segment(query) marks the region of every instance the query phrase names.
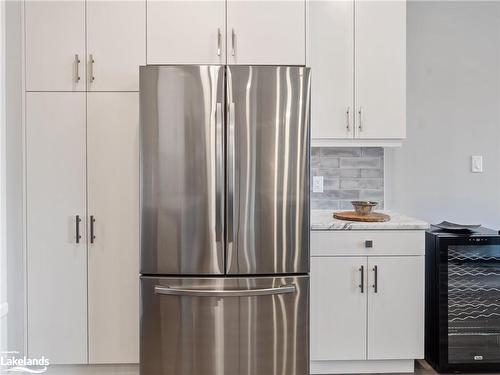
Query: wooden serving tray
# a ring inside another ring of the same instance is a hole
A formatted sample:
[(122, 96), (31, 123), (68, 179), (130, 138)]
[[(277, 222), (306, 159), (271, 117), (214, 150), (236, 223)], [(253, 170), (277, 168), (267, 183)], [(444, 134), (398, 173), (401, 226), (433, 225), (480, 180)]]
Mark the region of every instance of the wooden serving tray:
[(360, 215), (353, 211), (345, 211), (341, 212), (337, 212), (333, 214), (333, 217), (337, 219), (350, 221), (371, 222), (385, 222), (390, 220), (390, 216), (382, 213), (373, 212), (369, 214), (365, 215)]

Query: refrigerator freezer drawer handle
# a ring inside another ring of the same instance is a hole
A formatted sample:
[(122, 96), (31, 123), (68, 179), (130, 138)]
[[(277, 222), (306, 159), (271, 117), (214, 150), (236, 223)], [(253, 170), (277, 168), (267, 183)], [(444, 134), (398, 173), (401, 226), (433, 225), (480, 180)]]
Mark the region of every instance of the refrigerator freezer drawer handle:
[(155, 286), (154, 289), (155, 294), (165, 295), (180, 296), (205, 297), (245, 297), (269, 295), (287, 294), (296, 292), (296, 285), (284, 285), (282, 286), (273, 288), (251, 289), (221, 290), (188, 289), (186, 288), (173, 288), (166, 286)]

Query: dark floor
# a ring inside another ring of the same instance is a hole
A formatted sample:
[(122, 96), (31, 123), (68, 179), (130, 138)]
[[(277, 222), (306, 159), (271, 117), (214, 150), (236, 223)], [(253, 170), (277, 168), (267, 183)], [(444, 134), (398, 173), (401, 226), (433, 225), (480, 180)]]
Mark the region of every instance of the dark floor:
[[(438, 374), (428, 363), (422, 360), (421, 361), (417, 361), (415, 367), (415, 374), (422, 375), (429, 375)], [(500, 373), (489, 373), (489, 375), (500, 375)], [(477, 373), (468, 373), (471, 375), (480, 375)]]

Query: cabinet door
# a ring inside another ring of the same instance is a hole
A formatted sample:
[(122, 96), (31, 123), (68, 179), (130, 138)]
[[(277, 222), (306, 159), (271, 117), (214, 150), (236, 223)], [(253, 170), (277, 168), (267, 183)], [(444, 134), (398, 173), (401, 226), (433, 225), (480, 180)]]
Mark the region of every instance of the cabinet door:
[(222, 64), (226, 63), (225, 46), (225, 12), (226, 4), (224, 0), (206, 1), (176, 0), (147, 1), (147, 64)]
[(89, 91), (139, 91), (139, 65), (144, 65), (146, 58), (146, 0), (116, 1), (87, 0), (87, 62), (89, 67), (88, 82)]
[(46, 1), (28, 0), (25, 4), (26, 60), (26, 90), (31, 91), (85, 91), (85, 2), (80, 0), (70, 1)]
[(94, 218), (93, 228), (89, 228), (89, 363), (135, 363), (139, 361), (139, 241), (138, 236), (139, 220), (139, 167), (138, 163), (139, 147), (139, 100), (138, 93), (88, 93), (88, 121), (87, 125), (88, 147), (88, 213), (90, 220)]
[(276, 0), (264, 1), (242, 0), (227, 0), (227, 40), (228, 64), (257, 65), (305, 65), (305, 0)]
[(353, 92), (354, 78), (353, 74), (354, 66), (354, 1), (317, 1), (309, 0), (308, 5), (307, 64), (312, 70), (312, 89), (311, 120), (312, 126), (311, 130), (312, 138), (318, 139), (327, 138), (352, 138), (354, 134), (354, 96)]
[(361, 291), (362, 280), (366, 281), (366, 257), (311, 257), (311, 315), (310, 319), (311, 325), (311, 360), (366, 360), (366, 321), (367, 305), (366, 282)]
[[(404, 359), (423, 358), (424, 330), (424, 256), (402, 256), (400, 257), (369, 257), (368, 263), (369, 277), (368, 310), (368, 359), (372, 360), (395, 359)], [(377, 277), (375, 282), (375, 266)]]
[[(28, 333), (27, 344), (29, 357), (36, 358), (43, 356), (49, 358), (52, 364), (83, 364), (87, 362), (87, 259), (85, 225), (86, 216), (85, 108), (85, 93), (38, 92), (26, 94), (26, 160), (27, 176), (26, 180), (27, 256)], [(76, 240), (76, 214), (82, 219), (79, 227), (81, 239)]]
[(361, 0), (355, 2), (355, 84), (356, 124), (357, 138), (405, 138), (406, 67), (406, 2), (401, 0), (389, 1), (371, 1)]

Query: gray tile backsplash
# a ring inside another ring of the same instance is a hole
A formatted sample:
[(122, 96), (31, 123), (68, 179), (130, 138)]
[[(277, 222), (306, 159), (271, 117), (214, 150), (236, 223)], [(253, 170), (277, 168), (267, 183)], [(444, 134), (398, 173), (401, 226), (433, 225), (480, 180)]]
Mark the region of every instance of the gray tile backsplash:
[(325, 147), (313, 147), (311, 151), (311, 176), (323, 176), (323, 193), (317, 193), (311, 192), (311, 209), (352, 209), (351, 200), (370, 200), (379, 202), (378, 210), (384, 208), (384, 149), (380, 147), (341, 147), (337, 148)]

